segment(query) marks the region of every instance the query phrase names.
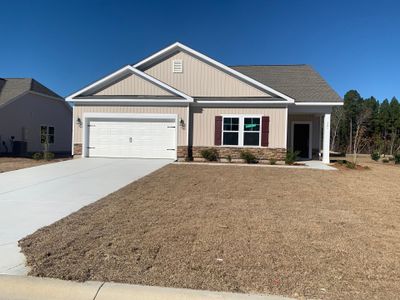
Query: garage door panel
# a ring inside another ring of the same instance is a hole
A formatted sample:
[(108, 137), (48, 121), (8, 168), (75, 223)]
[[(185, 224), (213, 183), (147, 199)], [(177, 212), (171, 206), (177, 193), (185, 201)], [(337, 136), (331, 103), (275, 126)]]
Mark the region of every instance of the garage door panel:
[(93, 120), (89, 122), (88, 138), (89, 144), (88, 151), (88, 155), (92, 157), (131, 157), (154, 158), (176, 158), (176, 131), (175, 120), (153, 120), (144, 120), (109, 120)]

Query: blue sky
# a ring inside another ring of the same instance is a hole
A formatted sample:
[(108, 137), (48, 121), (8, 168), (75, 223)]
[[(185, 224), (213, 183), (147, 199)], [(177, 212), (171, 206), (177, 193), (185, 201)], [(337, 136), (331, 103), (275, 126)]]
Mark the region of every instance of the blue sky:
[(1, 35), (0, 44), (0, 77), (33, 77), (63, 96), (67, 95), (127, 64), (133, 63), (174, 42), (179, 41), (227, 65), (252, 64), (293, 64), (306, 63), (314, 66), (342, 97), (348, 89), (357, 89), (364, 98), (373, 95), (379, 99), (400, 96), (400, 5), (400, 1), (266, 1), (224, 1), (220, 0), (204, 1), (117, 1), (43, 1), (14, 1), (0, 0), (1, 9), (0, 20)]

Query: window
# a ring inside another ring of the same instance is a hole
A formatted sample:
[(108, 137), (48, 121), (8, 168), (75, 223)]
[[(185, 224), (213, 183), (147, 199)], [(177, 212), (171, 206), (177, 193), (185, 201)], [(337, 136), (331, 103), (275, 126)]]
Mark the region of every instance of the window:
[(244, 132), (243, 145), (248, 146), (259, 146), (260, 140), (260, 118), (256, 117), (258, 118), (244, 118)]
[(260, 146), (260, 129), (261, 119), (260, 117), (240, 116), (235, 116), (231, 117), (223, 117), (222, 140), (222, 145), (233, 146)]
[(41, 144), (45, 144), (46, 143), (50, 144), (54, 144), (54, 139), (55, 131), (54, 127), (50, 126), (41, 126), (40, 136), (40, 140)]
[(233, 118), (227, 117), (223, 119), (223, 145), (238, 145), (239, 141), (239, 118), (235, 117)]

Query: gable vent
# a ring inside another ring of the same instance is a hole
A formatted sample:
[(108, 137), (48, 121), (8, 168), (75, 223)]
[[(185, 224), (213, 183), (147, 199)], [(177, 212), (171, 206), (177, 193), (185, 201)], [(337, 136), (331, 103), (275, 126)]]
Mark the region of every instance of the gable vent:
[(172, 65), (172, 72), (175, 73), (182, 73), (183, 71), (183, 61), (180, 59), (176, 59), (178, 60), (173, 60)]

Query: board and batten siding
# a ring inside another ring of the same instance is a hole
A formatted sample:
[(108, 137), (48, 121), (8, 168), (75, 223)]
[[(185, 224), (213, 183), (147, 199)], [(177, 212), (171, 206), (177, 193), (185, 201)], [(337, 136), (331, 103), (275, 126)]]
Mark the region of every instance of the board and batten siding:
[(98, 95), (102, 96), (107, 95), (143, 95), (150, 96), (148, 95), (155, 96), (174, 96), (173, 94), (158, 86), (152, 83), (145, 79), (141, 78), (137, 74), (132, 74), (124, 78), (101, 90), (93, 95)]
[(82, 144), (82, 136), (83, 128), (77, 125), (75, 121), (79, 118), (83, 121), (83, 117), (84, 113), (120, 113), (141, 114), (139, 113), (148, 114), (174, 114), (178, 115), (178, 122), (181, 118), (185, 123), (185, 127), (183, 128), (179, 125), (178, 132), (178, 146), (187, 146), (187, 114), (188, 106), (176, 106), (172, 107), (168, 106), (122, 106), (118, 105), (106, 106), (97, 106), (79, 105), (75, 105), (73, 110), (74, 130), (74, 144)]
[(286, 148), (285, 134), (286, 128), (286, 108), (227, 108), (193, 107), (191, 110), (191, 115), (193, 126), (193, 138), (192, 142), (193, 146), (214, 146), (215, 122), (215, 117), (225, 115), (253, 115), (268, 116), (270, 117), (269, 132), (269, 148)]
[[(181, 51), (170, 57), (148, 68), (144, 72), (173, 87), (191, 96), (202, 97), (271, 97), (270, 95), (235, 77), (187, 53)], [(183, 61), (183, 73), (172, 73), (172, 67), (173, 61), (178, 59)]]

